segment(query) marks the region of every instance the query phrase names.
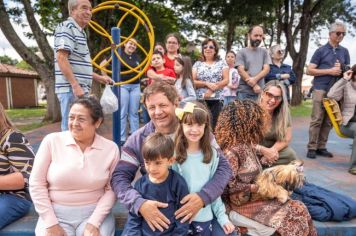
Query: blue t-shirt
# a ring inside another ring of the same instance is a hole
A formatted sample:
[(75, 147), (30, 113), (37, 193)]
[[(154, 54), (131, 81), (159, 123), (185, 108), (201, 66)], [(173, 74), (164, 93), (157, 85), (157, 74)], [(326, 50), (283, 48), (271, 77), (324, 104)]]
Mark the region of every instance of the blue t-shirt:
[[(334, 49), (330, 43), (327, 44), (317, 49), (312, 57), (310, 63), (317, 65), (316, 69), (329, 69), (333, 67), (337, 60), (344, 65), (350, 65), (350, 57), (349, 53), (347, 49), (339, 45), (339, 46)], [(313, 81), (313, 85), (314, 89), (328, 91), (341, 75), (339, 76), (325, 75), (320, 76), (315, 76)]]
[(174, 214), (181, 206), (180, 202), (185, 195), (189, 194), (189, 192), (187, 184), (183, 177), (173, 170), (170, 169), (168, 177), (164, 182), (156, 184), (150, 181), (148, 175), (145, 175), (136, 181), (134, 188), (141, 194), (144, 199), (157, 201), (169, 204), (167, 208), (159, 208), (162, 213), (171, 221), (169, 228), (162, 232), (158, 230), (152, 231), (147, 223), (142, 216), (131, 212), (129, 214), (128, 219), (125, 225), (124, 234), (126, 236), (149, 236), (154, 235), (173, 236), (180, 236), (187, 235), (189, 226), (188, 222), (184, 223), (180, 223), (180, 219), (176, 220)]

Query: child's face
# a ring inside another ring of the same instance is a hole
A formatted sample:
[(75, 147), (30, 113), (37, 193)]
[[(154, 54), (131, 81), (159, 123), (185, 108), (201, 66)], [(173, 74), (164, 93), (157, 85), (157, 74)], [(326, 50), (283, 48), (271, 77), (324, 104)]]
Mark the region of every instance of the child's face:
[(156, 45), (154, 49), (154, 50), (158, 50), (159, 51), (163, 54), (165, 54), (165, 49), (160, 45)]
[(194, 144), (199, 143), (201, 138), (203, 137), (206, 124), (202, 124), (194, 123), (191, 124), (183, 123), (183, 132), (188, 142), (188, 144)]
[(182, 73), (183, 69), (183, 65), (178, 62), (179, 61), (175, 60), (174, 65), (174, 70), (177, 75), (180, 75)]
[(235, 62), (235, 55), (232, 53), (228, 53), (226, 56), (226, 62), (229, 66), (230, 65), (234, 66)]
[(161, 158), (160, 156), (160, 158), (153, 161), (148, 161), (144, 160), (145, 168), (148, 173), (149, 177), (150, 180), (154, 183), (160, 183), (166, 180), (167, 177), (169, 173), (169, 167), (173, 164), (174, 160), (174, 158), (173, 157), (169, 158)]
[(164, 61), (163, 57), (159, 54), (153, 54), (152, 57), (151, 62), (151, 66), (155, 68), (157, 68), (162, 67), (165, 61)]

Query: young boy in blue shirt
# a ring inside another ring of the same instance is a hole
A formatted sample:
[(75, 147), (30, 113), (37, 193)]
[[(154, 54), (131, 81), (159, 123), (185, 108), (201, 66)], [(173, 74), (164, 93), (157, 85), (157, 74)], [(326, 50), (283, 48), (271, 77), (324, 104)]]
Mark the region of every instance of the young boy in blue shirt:
[(169, 168), (175, 162), (174, 155), (174, 144), (171, 138), (160, 133), (153, 133), (146, 138), (142, 147), (142, 152), (147, 173), (135, 182), (134, 188), (146, 199), (168, 204), (167, 207), (160, 208), (161, 213), (165, 215), (170, 220), (169, 228), (162, 232), (158, 231), (153, 231), (151, 228), (141, 215), (130, 212), (123, 234), (125, 236), (144, 236), (159, 235), (180, 236), (187, 235), (189, 227), (189, 222), (183, 223), (176, 219), (174, 214), (181, 206), (180, 202), (185, 195), (189, 194), (188, 186), (183, 177)]

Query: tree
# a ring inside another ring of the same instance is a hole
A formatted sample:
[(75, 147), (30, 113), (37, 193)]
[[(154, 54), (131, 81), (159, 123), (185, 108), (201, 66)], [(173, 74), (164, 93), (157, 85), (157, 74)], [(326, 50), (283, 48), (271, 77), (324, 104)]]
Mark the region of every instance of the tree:
[(347, 22), (350, 22), (354, 27), (356, 24), (356, 15), (354, 7), (352, 7), (350, 1), (336, 0), (316, 0), (318, 1), (308, 0), (301, 1), (293, 0), (284, 0), (284, 2), (281, 1), (280, 7), (282, 15), (280, 23), (286, 39), (287, 49), (293, 61), (293, 68), (298, 78), (293, 86), (293, 95), (291, 103), (293, 105), (299, 105), (302, 101), (303, 98), (301, 89), (301, 85), (307, 54), (310, 38), (310, 34), (317, 31), (322, 27), (329, 24), (339, 18)]
[(10, 58), (9, 56), (5, 55), (4, 56), (0, 56), (0, 63), (5, 64), (11, 65), (15, 65), (19, 62), (18, 61), (17, 59)]
[[(54, 78), (53, 55), (53, 51), (46, 38), (46, 33), (42, 31), (41, 27), (35, 18), (35, 11), (29, 0), (22, 0), (18, 2), (23, 5), (15, 7), (5, 6), (11, 3), (9, 1), (5, 4), (3, 0), (0, 0), (0, 27), (5, 36), (12, 46), (18, 53), (31, 67), (35, 69), (44, 83), (47, 94), (47, 112), (45, 118), (47, 120), (54, 121), (58, 121), (60, 118), (59, 108), (57, 99), (54, 93)], [(10, 20), (12, 17), (16, 17), (17, 23), (22, 23), (21, 19), (23, 15), (27, 18), (32, 35), (43, 55), (43, 60), (38, 56), (29, 48), (26, 45), (20, 38), (15, 31)]]

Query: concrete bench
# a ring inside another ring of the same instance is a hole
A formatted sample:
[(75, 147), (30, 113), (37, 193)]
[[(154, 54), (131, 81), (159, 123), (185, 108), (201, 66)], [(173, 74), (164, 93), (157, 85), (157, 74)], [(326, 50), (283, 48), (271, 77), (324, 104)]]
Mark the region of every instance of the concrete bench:
[[(0, 231), (0, 236), (35, 236), (35, 227), (37, 222), (38, 216), (33, 207), (32, 207), (29, 213), (25, 216), (19, 220), (9, 225)], [(115, 236), (120, 236), (127, 218), (127, 212), (128, 212), (125, 207), (122, 204), (118, 203), (114, 206), (113, 211), (116, 221), (116, 225), (117, 225), (116, 229)]]

